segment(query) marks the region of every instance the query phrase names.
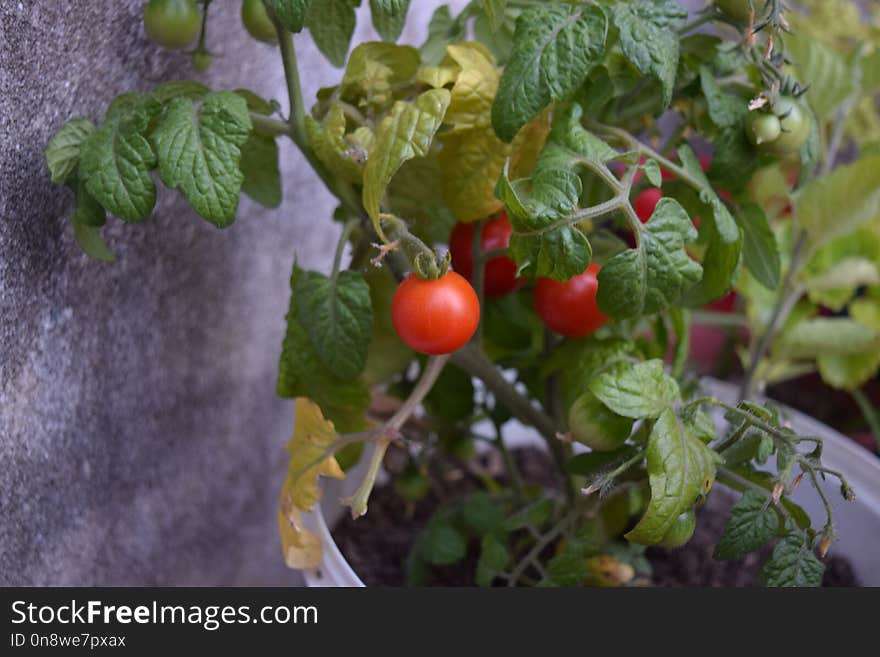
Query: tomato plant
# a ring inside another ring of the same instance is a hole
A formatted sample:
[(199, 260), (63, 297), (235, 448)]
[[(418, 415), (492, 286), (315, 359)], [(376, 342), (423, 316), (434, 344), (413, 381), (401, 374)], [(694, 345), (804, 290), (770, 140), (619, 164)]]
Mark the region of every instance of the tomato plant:
[(155, 43), (166, 48), (182, 48), (191, 44), (198, 35), (201, 21), (199, 12), (194, 0), (151, 0), (145, 5), (143, 15), (144, 27), (147, 34)]
[[(880, 36), (833, 1), (803, 0), (792, 11), (782, 2), (721, 0), (694, 17), (673, 0), (470, 2), (459, 12), (439, 7), (419, 48), (398, 44), (411, 2), (370, 1), (369, 16), (382, 40), (351, 44), (359, 14), (351, 1), (245, 0), (241, 20), (254, 39), (278, 43), (288, 106), (245, 90), (178, 80), (116, 98), (99, 121), (75, 118), (60, 127), (45, 150), (50, 177), (72, 191), (72, 234), (85, 253), (101, 261), (116, 259), (101, 231), (110, 217), (137, 223), (152, 215), (160, 184), (180, 193), (200, 217), (220, 228), (236, 221), (241, 193), (272, 209), (283, 200), (279, 148), (296, 147), (336, 201), (337, 250), (320, 271), (293, 266), (275, 389), (281, 397), (296, 399), (290, 473), (283, 487), (279, 515), (284, 555), (291, 567), (317, 567), (320, 541), (300, 521), (320, 496), (319, 474), (340, 479), (365, 444), (366, 473), (347, 503), (354, 518), (363, 515), (383, 465), (410, 509), (431, 499), (432, 478), (453, 459), (484, 486), (434, 509), (407, 562), (413, 582), (477, 554), (477, 584), (634, 586), (648, 576), (644, 547), (686, 545), (697, 525), (694, 509), (719, 480), (740, 495), (715, 549), (716, 559), (734, 559), (776, 541), (762, 576), (771, 585), (818, 585), (834, 529), (833, 506), (816, 526), (789, 496), (800, 479), (823, 495), (820, 479), (835, 479), (847, 501), (855, 495), (844, 474), (825, 467), (814, 437), (794, 434), (777, 405), (757, 395), (766, 385), (816, 371), (827, 385), (851, 392), (872, 413), (862, 388), (880, 370), (880, 109)], [(177, 49), (194, 43), (193, 66), (200, 71), (225, 42), (202, 29), (213, 4), (180, 0), (150, 0), (144, 12), (145, 30), (157, 43)], [(558, 484), (533, 480), (509, 447), (509, 434), (525, 427), (543, 440)], [(304, 99), (297, 57), (308, 38), (341, 73), (338, 80), (321, 80), (316, 99)], [(726, 370), (739, 384), (738, 400), (721, 400), (703, 392), (695, 374)]]
[[(485, 295), (489, 297), (497, 297), (511, 293), (523, 285), (526, 279), (516, 277), (516, 263), (505, 255), (495, 255), (487, 259), (484, 265), (483, 284)], [(459, 223), (453, 228), (449, 243), (453, 269), (471, 281), (473, 273), (473, 244), (475, 227), (473, 223)], [(499, 216), (487, 221), (481, 228), (480, 248), (482, 252), (487, 252), (506, 249), (510, 243), (511, 225), (506, 213), (502, 212)]]
[(472, 337), (479, 323), (480, 309), (477, 297), (469, 283), (460, 275), (453, 271), (449, 271), (436, 280), (425, 279), (417, 274), (411, 274), (400, 284), (392, 300), (391, 313), (393, 324), (402, 341), (416, 351), (426, 354), (448, 354), (462, 347)]

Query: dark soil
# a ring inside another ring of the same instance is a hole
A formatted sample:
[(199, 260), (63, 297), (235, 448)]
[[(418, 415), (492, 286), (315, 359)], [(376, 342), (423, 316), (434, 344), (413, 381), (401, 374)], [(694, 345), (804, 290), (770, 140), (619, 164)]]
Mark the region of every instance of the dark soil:
[[(356, 521), (345, 515), (333, 530), (335, 540), (351, 566), (368, 586), (403, 586), (406, 582), (406, 564), (411, 547), (438, 506), (481, 488), (477, 474), (481, 468), (497, 476), (502, 468), (495, 454), (489, 454), (470, 467), (458, 462), (441, 462), (430, 475), (432, 487), (428, 496), (417, 504), (410, 504), (402, 500), (390, 486), (378, 487), (371, 496), (368, 515)], [(665, 587), (740, 587), (757, 586), (760, 567), (769, 555), (770, 549), (733, 561), (720, 562), (712, 559), (712, 552), (727, 520), (729, 509), (735, 498), (717, 489), (708, 498), (706, 505), (697, 511), (698, 520), (696, 534), (685, 547), (674, 550), (649, 548), (646, 555), (652, 566), (654, 585)], [(558, 487), (554, 467), (544, 451), (533, 449), (515, 450), (514, 456), (525, 480), (553, 488)], [(473, 586), (477, 554), (469, 554), (465, 561), (450, 567), (432, 569), (432, 584), (439, 586)], [(847, 560), (832, 556), (827, 559), (823, 586), (858, 586), (857, 581)]]

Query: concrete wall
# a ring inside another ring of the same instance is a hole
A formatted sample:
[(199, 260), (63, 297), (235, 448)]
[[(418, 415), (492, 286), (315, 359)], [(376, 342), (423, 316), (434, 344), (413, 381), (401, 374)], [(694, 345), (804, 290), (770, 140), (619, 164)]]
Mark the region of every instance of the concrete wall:
[[(198, 585), (221, 584), (288, 585), (301, 581), (282, 564), (274, 512), (285, 468), (283, 445), (292, 430), (292, 402), (277, 399), (273, 388), (288, 296), (287, 281), (295, 252), (304, 267), (327, 268), (338, 231), (329, 219), (334, 203), (290, 143), (282, 146), (285, 201), (280, 211), (265, 211), (243, 197), (236, 224), (221, 232), (197, 217), (177, 195), (163, 190), (153, 217), (136, 227), (111, 219), (103, 232), (120, 260), (111, 266), (90, 260), (78, 251), (68, 221), (72, 198), (68, 191), (49, 182), (42, 152), (49, 137), (69, 117), (99, 118), (112, 96), (129, 89), (148, 90), (161, 81), (194, 77), (187, 55), (159, 50), (143, 36), (140, 0), (4, 0), (0, 5), (0, 393), (0, 585)], [(208, 39), (218, 52), (213, 69), (200, 79), (216, 87), (246, 86), (287, 103), (276, 49), (251, 40), (240, 25), (238, 0), (217, 0), (212, 8)], [(307, 99), (341, 75), (325, 63), (305, 34), (296, 37)], [(372, 35), (363, 8), (356, 39)], [(428, 14), (435, 3), (418, 2), (417, 13)]]

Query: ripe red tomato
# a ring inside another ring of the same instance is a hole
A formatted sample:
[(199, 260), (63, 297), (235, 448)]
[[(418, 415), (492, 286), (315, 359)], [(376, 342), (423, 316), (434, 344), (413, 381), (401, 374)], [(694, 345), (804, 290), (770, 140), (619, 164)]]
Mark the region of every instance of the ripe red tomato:
[[(523, 285), (526, 280), (516, 277), (516, 263), (506, 256), (498, 255), (485, 262), (483, 286), (485, 295), (489, 297), (502, 296), (514, 291)], [(456, 223), (450, 238), (450, 248), (453, 269), (466, 278), (472, 281), (473, 269), (473, 239), (475, 223)], [(503, 210), (498, 216), (483, 225), (481, 233), (481, 249), (485, 252), (508, 247), (512, 230), (508, 215)]]
[(582, 274), (572, 277), (568, 282), (561, 282), (548, 278), (538, 278), (534, 290), (534, 303), (537, 312), (546, 326), (566, 337), (582, 337), (593, 333), (607, 322), (607, 317), (601, 313), (596, 302), (598, 287), (597, 275), (601, 268), (593, 262)]
[(391, 309), (392, 322), (402, 341), (417, 352), (433, 355), (451, 353), (466, 344), (477, 329), (480, 316), (479, 299), (466, 279), (453, 271), (449, 271), (437, 280), (424, 279), (416, 274), (411, 274), (400, 284), (393, 297)]
[(653, 187), (644, 190), (637, 196), (633, 204), (634, 210), (642, 223), (647, 223), (652, 215), (657, 204), (663, 196), (662, 192), (659, 188)]

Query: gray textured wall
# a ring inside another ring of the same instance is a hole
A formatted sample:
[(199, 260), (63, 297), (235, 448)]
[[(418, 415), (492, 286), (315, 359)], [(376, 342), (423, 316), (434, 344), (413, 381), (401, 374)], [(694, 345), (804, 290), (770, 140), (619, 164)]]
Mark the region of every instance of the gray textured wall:
[[(165, 190), (151, 219), (135, 227), (111, 219), (104, 233), (120, 260), (111, 266), (87, 259), (75, 245), (68, 222), (72, 195), (49, 183), (42, 153), (49, 136), (68, 118), (79, 115), (98, 119), (112, 96), (129, 89), (146, 90), (164, 80), (193, 77), (187, 55), (161, 51), (145, 39), (140, 18), (142, 0), (3, 0), (0, 4), (0, 522), (0, 585), (158, 584), (191, 585), (225, 584), (290, 585), (300, 580), (282, 564), (275, 523), (275, 505), (285, 466), (283, 446), (292, 428), (292, 402), (277, 399), (273, 388), (288, 295), (287, 281), (294, 252), (306, 267), (326, 267), (338, 233), (329, 218), (334, 203), (291, 145), (282, 146), (285, 201), (280, 211), (265, 211), (244, 198), (235, 225), (221, 232), (197, 217), (179, 197)], [(239, 23), (237, 0), (218, 0), (212, 9), (209, 39), (220, 52), (204, 81), (219, 87), (247, 86), (264, 95), (286, 101), (276, 50), (250, 40)], [(307, 100), (341, 74), (323, 62), (306, 35), (297, 37)], [(371, 34), (362, 10), (357, 38)], [(417, 2), (419, 14), (429, 11), (434, 2)]]

